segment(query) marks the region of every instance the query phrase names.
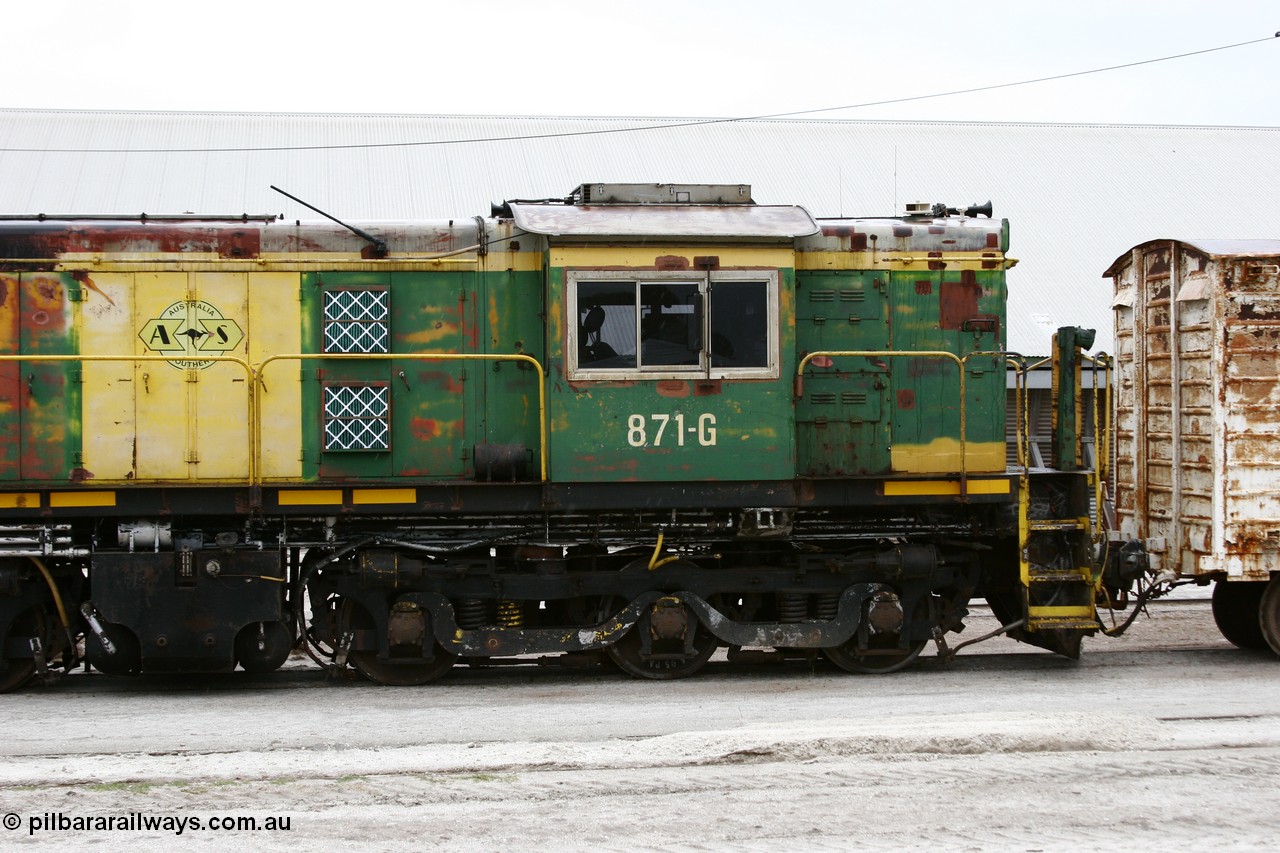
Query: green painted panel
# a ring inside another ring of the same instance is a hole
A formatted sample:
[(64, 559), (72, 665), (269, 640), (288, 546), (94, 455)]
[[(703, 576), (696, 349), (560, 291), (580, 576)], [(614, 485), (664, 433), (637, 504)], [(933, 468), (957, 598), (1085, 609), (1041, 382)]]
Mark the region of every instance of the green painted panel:
[[(795, 364), (794, 319), (794, 272), (788, 269), (779, 273), (780, 373), (776, 379), (632, 378), (618, 380), (569, 382), (567, 376), (562, 323), (551, 322), (548, 400), (551, 417), (551, 478), (556, 481), (650, 481), (791, 479), (795, 474), (794, 408), (792, 399)], [(551, 269), (547, 317), (564, 317), (564, 270)]]
[[(476, 392), (466, 380), (475, 373), (475, 365), (456, 360), (405, 359), (379, 360), (316, 359), (303, 365), (304, 477), (311, 479), (457, 478), (463, 473), (468, 401)], [(326, 345), (375, 353), (455, 353), (475, 351), (474, 297), (469, 287), (473, 272), (322, 272), (302, 276), (303, 348), (309, 352), (322, 352)], [(353, 429), (343, 433), (338, 415), (352, 414)], [(385, 335), (378, 325), (382, 298), (385, 302)], [(368, 394), (357, 399), (342, 389), (360, 389)], [(334, 324), (349, 321), (351, 329)]]
[(590, 382), (573, 387), (560, 382), (552, 396), (552, 478), (557, 481), (583, 481), (746, 480), (790, 478), (793, 474), (793, 425), (789, 381), (756, 381), (642, 380), (634, 382)]
[[(484, 352), (495, 354), (524, 353), (546, 365), (543, 297), (544, 277), (541, 271), (504, 270), (477, 276), (480, 287), (480, 337)], [(472, 437), (472, 443), (524, 449), (528, 477), (536, 477), (540, 467), (539, 399), (538, 374), (531, 364), (517, 362), (493, 362), (478, 366), (477, 376), (484, 376), (483, 408), (477, 421), (481, 426)]]
[[(963, 357), (968, 353), (997, 351), (1004, 348), (1005, 276), (999, 271), (977, 273), (967, 272), (921, 271), (893, 273), (890, 288), (892, 346), (897, 351), (944, 351)], [(960, 441), (961, 405), (959, 395), (959, 370), (953, 360), (940, 358), (898, 358), (892, 362), (892, 444), (902, 451), (907, 447), (932, 448), (942, 459), (946, 445)], [(1005, 377), (1002, 362), (993, 357), (972, 357), (966, 365), (966, 438), (976, 454), (975, 444), (988, 444), (987, 455), (993, 455), (992, 445), (1004, 442)]]
[[(0, 482), (17, 480), (20, 476), (21, 428), (21, 364), (17, 362), (0, 362)], [(17, 274), (0, 274), (0, 355), (19, 355), (20, 338), (19, 334), (20, 292), (19, 280)]]
[[(21, 427), (20, 478), (29, 481), (56, 481), (79, 480), (85, 475), (79, 459), (82, 438), (80, 417), (82, 394), (80, 364), (75, 362), (24, 362), (19, 363), (17, 376)], [(71, 276), (51, 273), (22, 274), (19, 289), (19, 350), (25, 355), (72, 355), (78, 353), (75, 302), (80, 286)]]
[[(375, 385), (382, 388), (390, 388), (390, 363), (383, 361), (347, 361), (318, 359), (304, 361), (300, 366), (303, 378), (303, 469), (305, 479), (341, 479), (361, 477), (387, 478), (392, 470), (391, 451), (359, 450), (334, 451), (325, 449), (325, 415), (326, 387), (335, 389), (343, 385)], [(385, 273), (367, 272), (342, 273), (323, 272), (304, 274), (302, 278), (302, 348), (305, 353), (325, 352), (325, 319), (326, 293), (333, 290), (378, 288), (390, 292), (390, 275)]]
[[(391, 362), (394, 475), (404, 477), (462, 477), (472, 442), (468, 437), (468, 424), (476, 420), (475, 409), (484, 387), (480, 377), (486, 366), (483, 362), (452, 360), (401, 360)], [(471, 270), (437, 272), (401, 272), (392, 274), (393, 352), (445, 354), (478, 352), (475, 275)]]
[[(802, 398), (796, 401), (798, 471), (803, 476), (863, 475), (887, 472), (890, 468), (887, 404), (889, 376), (885, 360), (860, 357), (820, 358), (806, 369)], [(886, 291), (887, 275), (861, 271), (822, 271), (798, 272), (796, 294), (796, 346), (802, 354), (827, 351), (874, 351), (888, 349), (889, 333)]]

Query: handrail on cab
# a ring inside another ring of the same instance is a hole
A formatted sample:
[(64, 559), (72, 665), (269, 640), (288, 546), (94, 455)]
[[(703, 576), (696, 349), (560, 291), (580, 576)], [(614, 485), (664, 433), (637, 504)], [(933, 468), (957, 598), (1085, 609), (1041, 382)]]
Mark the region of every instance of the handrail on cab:
[(842, 351), (819, 351), (808, 353), (799, 361), (796, 372), (794, 393), (797, 400), (803, 397), (804, 370), (815, 358), (822, 357), (832, 358), (839, 357), (896, 358), (912, 357), (923, 358), (938, 358), (952, 361), (958, 369), (959, 377), (960, 420), (960, 458), (961, 466), (960, 475), (963, 482), (967, 477), (966, 444), (966, 396), (964, 360), (953, 353), (946, 351), (896, 351), (874, 350), (844, 350)]
[[(537, 372), (538, 398), (540, 477), (541, 482), (547, 482), (547, 428), (545, 371), (538, 360), (524, 353), (398, 353), (297, 353), (271, 355), (255, 367), (255, 398), (257, 382), (262, 384), (262, 392), (267, 393), (264, 375), (266, 367), (273, 362), (287, 360), (297, 361), (316, 360), (382, 361), (397, 360), (437, 361), (460, 360), (503, 361), (529, 363)], [(253, 440), (253, 455), (257, 458), (262, 452), (262, 426), (260, 416), (254, 421)], [(253, 485), (262, 485), (256, 481)]]
[[(498, 354), (458, 353), (381, 353), (360, 354), (297, 353), (272, 355), (255, 365), (237, 356), (200, 354), (198, 360), (202, 362), (220, 362), (237, 364), (244, 370), (252, 390), (248, 393), (249, 435), (250, 444), (248, 482), (249, 487), (261, 487), (262, 415), (258, 394), (265, 393), (264, 370), (270, 363), (283, 360), (389, 360), (400, 359), (428, 361), (469, 360), (524, 362), (532, 365), (538, 376), (540, 478), (543, 483), (547, 480), (547, 431), (545, 370), (534, 357), (520, 353)], [(11, 362), (169, 362), (196, 359), (176, 359), (171, 355), (107, 355), (63, 354), (53, 355), (27, 354), (23, 355), (0, 355), (0, 363)]]
[(798, 363), (795, 378), (794, 395), (797, 400), (803, 397), (804, 371), (814, 359), (821, 357), (833, 358), (841, 357), (892, 358), (934, 358), (952, 361), (957, 368), (959, 376), (960, 457), (960, 474), (962, 485), (967, 479), (967, 405), (966, 366), (971, 357), (1002, 358), (1020, 358), (1019, 354), (1001, 351), (979, 351), (971, 352), (962, 357), (948, 351), (897, 351), (875, 350), (842, 350), (838, 351), (817, 351), (806, 354)]
[[(248, 382), (252, 387), (256, 373), (255, 369), (248, 361), (237, 356), (215, 355), (206, 355), (202, 353), (195, 357), (176, 357), (172, 355), (91, 355), (73, 354), (45, 355), (37, 354), (15, 355), (0, 355), (0, 363), (9, 362), (156, 362), (171, 363), (175, 361), (192, 361), (233, 363), (238, 365), (245, 371)], [(252, 392), (247, 396), (251, 443), (253, 438), (254, 425), (258, 420), (258, 414), (256, 410), (256, 395)], [(249, 457), (249, 467), (248, 478), (251, 485), (257, 484), (258, 473), (258, 455), (251, 450)], [(193, 368), (179, 368), (186, 370), (196, 370)]]

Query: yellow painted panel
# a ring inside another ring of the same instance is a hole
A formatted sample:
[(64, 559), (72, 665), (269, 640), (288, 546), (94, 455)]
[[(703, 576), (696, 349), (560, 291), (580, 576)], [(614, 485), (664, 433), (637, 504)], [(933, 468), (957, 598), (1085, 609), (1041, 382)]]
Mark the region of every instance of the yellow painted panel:
[[(885, 481), (884, 486), (884, 496), (947, 496), (960, 494), (960, 480), (929, 480), (927, 481)], [(967, 481), (967, 493), (973, 495), (1010, 494), (1010, 482), (1006, 480), (971, 480)]]
[(40, 493), (4, 493), (0, 495), (0, 508), (11, 509), (40, 509)]
[(771, 247), (741, 247), (718, 245), (695, 247), (682, 247), (649, 245), (633, 247), (559, 247), (551, 249), (551, 265), (558, 267), (654, 267), (658, 258), (680, 257), (686, 259), (689, 270), (695, 270), (694, 257), (718, 256), (720, 268), (744, 267), (757, 268), (791, 268), (795, 261), (796, 253), (791, 248)]
[[(260, 421), (262, 425), (262, 475), (265, 480), (299, 479), (302, 473), (302, 463), (300, 458), (302, 414), (302, 387), (299, 362), (295, 361), (272, 362), (265, 379), (265, 390), (259, 386)], [(301, 326), (299, 293), (302, 278), (299, 273), (279, 272), (249, 273), (248, 283), (249, 309), (247, 332), (248, 352), (251, 363), (260, 364), (270, 355), (301, 352)]]
[(277, 499), (279, 506), (340, 505), (344, 502), (342, 490), (318, 490), (290, 491), (282, 490), (278, 494)]
[(111, 507), (116, 505), (116, 493), (112, 491), (97, 491), (93, 492), (55, 492), (50, 494), (50, 508), (89, 507)]
[[(517, 271), (536, 271), (543, 268), (543, 255), (539, 252), (510, 252), (492, 251), (480, 259), (480, 270), (485, 271), (495, 270), (500, 271), (512, 270)], [(520, 241), (528, 241), (527, 236)]]
[[(891, 450), (891, 467), (894, 472), (927, 474), (932, 473), (953, 473), (962, 471), (961, 441), (947, 438), (938, 438), (926, 445), (894, 444)], [(1003, 472), (1006, 467), (1006, 451), (1004, 441), (996, 442), (968, 442), (965, 446), (963, 470), (968, 473), (987, 472)]]
[(412, 488), (402, 489), (357, 489), (353, 491), (352, 504), (414, 504), (417, 499), (416, 490)]
[[(136, 423), (136, 441), (131, 449), (136, 455), (136, 476), (139, 481), (164, 480), (185, 480), (194, 475), (188, 462), (190, 411), (186, 372), (165, 361), (151, 361), (137, 364), (134, 380)], [(135, 273), (135, 299), (133, 309), (135, 329), (141, 331), (173, 305), (188, 300), (189, 274), (181, 272)]]
[[(127, 361), (84, 361), (83, 366), (83, 466), (97, 482), (126, 482), (134, 477), (135, 417), (136, 398), (142, 372), (154, 368), (155, 364), (143, 366)], [(80, 352), (87, 356), (130, 356), (145, 352), (135, 321), (134, 302), (134, 273), (89, 273), (81, 281), (84, 299), (80, 304)]]
[[(928, 271), (930, 262), (939, 260), (925, 252), (894, 252), (881, 250), (873, 253), (868, 251), (848, 252), (797, 252), (795, 258), (796, 269), (805, 270), (860, 270), (883, 271)], [(983, 257), (981, 252), (946, 254), (942, 259), (948, 271), (1008, 269), (1018, 262), (992, 250), (992, 257)]]
[[(193, 465), (193, 476), (203, 480), (248, 480), (252, 436), (249, 407), (251, 379), (242, 366), (232, 363), (213, 363), (190, 372), (186, 382), (192, 399), (192, 442), (198, 464)], [(194, 306), (189, 310), (188, 325), (206, 332), (200, 343), (212, 355), (244, 357), (248, 310), (247, 273), (194, 272)]]
[(1082, 606), (1032, 606), (1030, 610), (1034, 618), (1086, 617), (1093, 617), (1095, 613), (1094, 607), (1086, 605)]

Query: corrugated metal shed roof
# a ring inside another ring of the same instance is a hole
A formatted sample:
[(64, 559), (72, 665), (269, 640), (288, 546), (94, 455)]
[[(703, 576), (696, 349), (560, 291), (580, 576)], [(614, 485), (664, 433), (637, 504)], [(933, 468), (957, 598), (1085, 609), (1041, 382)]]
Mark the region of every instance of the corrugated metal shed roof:
[(816, 216), (896, 214), (907, 201), (944, 202), (954, 206), (993, 198), (996, 216), (1012, 220), (1012, 255), (1022, 260), (1010, 274), (1009, 346), (1024, 353), (1044, 354), (1053, 328), (1068, 324), (1097, 326), (1100, 349), (1111, 348), (1110, 286), (1099, 277), (1117, 255), (1158, 233), (1194, 233), (1220, 238), (1280, 237), (1280, 128), (1167, 127), (793, 120), (691, 122), (687, 119), (565, 118), (394, 115), (229, 114), (0, 110), (0, 213), (284, 213), (290, 218), (314, 218), (314, 214), (268, 189), (272, 183), (344, 219), (461, 218), (488, 212), (489, 201), (566, 195), (583, 180), (668, 183), (750, 183), (760, 204), (800, 204)]

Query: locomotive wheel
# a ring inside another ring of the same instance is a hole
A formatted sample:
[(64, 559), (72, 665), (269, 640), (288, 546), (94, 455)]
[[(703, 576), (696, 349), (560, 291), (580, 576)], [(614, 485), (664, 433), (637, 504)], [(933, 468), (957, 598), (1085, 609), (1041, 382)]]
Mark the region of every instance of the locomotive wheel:
[(1266, 586), (1261, 598), (1259, 613), (1260, 632), (1263, 636), (1267, 644), (1275, 654), (1280, 655), (1280, 580), (1273, 578)]
[[(859, 648), (857, 634), (839, 646), (824, 648), (823, 653), (834, 664), (845, 671), (858, 674), (885, 674), (898, 671), (910, 665), (919, 655), (927, 643), (926, 639), (910, 643), (905, 649), (899, 646), (900, 636), (897, 632), (872, 634), (866, 648)], [(927, 619), (932, 611), (929, 596), (921, 596), (915, 607), (915, 620)]]
[[(424, 684), (435, 680), (447, 673), (457, 659), (457, 655), (448, 652), (433, 640), (428, 640), (434, 644), (432, 651), (433, 657), (430, 661), (422, 660), (419, 646), (392, 646), (390, 650), (391, 660), (379, 660), (377, 650), (350, 650), (348, 660), (355, 669), (368, 679), (380, 684), (392, 686), (411, 686)], [(348, 599), (343, 605), (340, 633), (374, 629), (374, 620), (367, 611), (356, 602)]]
[[(664, 605), (660, 602), (646, 611), (632, 629), (606, 649), (608, 658), (626, 673), (635, 677), (656, 680), (670, 680), (689, 676), (700, 670), (718, 647), (718, 640), (705, 629), (695, 613), (685, 605), (668, 602)], [(653, 616), (656, 608), (669, 612), (660, 617), (660, 621), (683, 620), (685, 632), (692, 632), (692, 654), (685, 656), (685, 640), (653, 637)], [(650, 634), (650, 651), (644, 653), (643, 646), (646, 633)]]
[[(50, 649), (48, 621), (42, 607), (33, 606), (16, 618), (11, 627), (11, 635), (40, 637), (46, 650)], [(0, 671), (0, 694), (21, 687), (34, 677), (36, 670), (34, 658), (9, 658), (4, 661), (5, 666)], [(7, 643), (7, 638), (0, 639)]]
[(1259, 582), (1233, 582), (1219, 581), (1214, 584), (1212, 595), (1212, 611), (1215, 622), (1224, 638), (1239, 648), (1250, 650), (1266, 650), (1269, 642), (1264, 634), (1260, 613), (1265, 591), (1275, 588), (1275, 583)]
[(294, 637), (285, 623), (276, 621), (249, 624), (241, 629), (234, 641), (237, 662), (244, 671), (255, 674), (272, 672), (282, 666), (287, 659), (293, 647)]

